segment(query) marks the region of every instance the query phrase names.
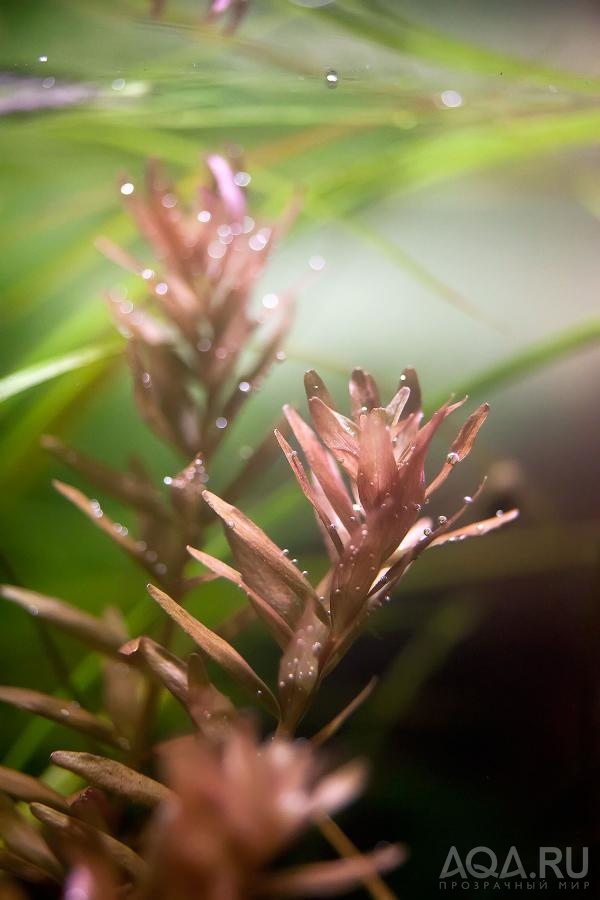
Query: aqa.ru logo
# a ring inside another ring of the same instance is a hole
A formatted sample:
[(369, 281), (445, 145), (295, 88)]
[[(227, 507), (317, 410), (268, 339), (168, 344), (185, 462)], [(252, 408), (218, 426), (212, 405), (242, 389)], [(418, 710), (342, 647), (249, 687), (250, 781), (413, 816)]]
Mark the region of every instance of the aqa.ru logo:
[[(511, 847), (499, 872), (498, 869), (498, 858), (492, 850), (483, 846), (476, 847), (469, 851), (463, 863), (456, 847), (452, 846), (449, 852), (439, 877), (441, 888), (460, 889), (471, 887), (495, 890), (501, 887), (521, 887), (526, 880), (528, 889), (534, 887), (530, 879), (539, 879), (539, 887), (545, 888), (549, 877), (559, 879), (558, 889), (586, 889), (590, 883), (579, 881), (588, 874), (588, 847), (581, 848), (581, 860), (576, 871), (574, 867), (572, 848), (567, 846), (564, 859), (562, 850), (555, 847), (540, 847), (538, 871), (526, 872), (516, 847)], [(493, 881), (480, 881), (470, 884), (469, 876), (476, 879), (496, 879)], [(520, 879), (515, 882), (505, 881), (512, 878)], [(451, 881), (445, 879), (461, 879)], [(568, 879), (573, 879), (569, 885)]]

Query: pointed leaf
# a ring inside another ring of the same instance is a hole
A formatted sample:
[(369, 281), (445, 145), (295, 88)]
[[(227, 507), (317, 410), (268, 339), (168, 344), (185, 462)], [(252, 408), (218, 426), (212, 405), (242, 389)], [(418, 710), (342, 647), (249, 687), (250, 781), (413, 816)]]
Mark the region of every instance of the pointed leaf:
[(126, 872), (135, 879), (143, 879), (147, 873), (146, 863), (129, 847), (100, 830), (86, 823), (57, 811), (43, 804), (33, 803), (30, 808), (33, 815), (53, 832), (70, 843), (75, 842), (100, 846), (116, 866)]
[(58, 698), (28, 689), (9, 686), (1, 686), (0, 691), (0, 701), (47, 718), (60, 724), (64, 725), (100, 741), (122, 749), (128, 749), (128, 742), (118, 736), (110, 726), (72, 701)]
[(142, 636), (129, 641), (122, 646), (120, 652), (127, 657), (140, 657), (165, 688), (185, 706), (187, 705), (187, 668), (184, 662), (170, 651), (148, 637)]
[(313, 475), (319, 483), (328, 500), (347, 531), (351, 531), (353, 527), (353, 516), (352, 501), (339, 470), (329, 451), (324, 448), (313, 431), (304, 421), (293, 407), (285, 405), (284, 413), (302, 450)]
[[(289, 896), (302, 898), (334, 896), (340, 894), (345, 894), (358, 887), (377, 872), (386, 872), (400, 865), (407, 856), (400, 845), (389, 845), (365, 855), (361, 854), (329, 862), (307, 864), (296, 868), (285, 869), (266, 878), (261, 885), (263, 892), (269, 896), (280, 898)], [(388, 892), (384, 894), (380, 892), (371, 895), (385, 900), (392, 900), (394, 895)]]
[(19, 812), (11, 801), (0, 793), (0, 836), (7, 849), (23, 860), (42, 870), (56, 880), (61, 878), (62, 868), (42, 837), (39, 833)]
[(519, 509), (513, 509), (487, 519), (476, 522), (446, 533), (432, 540), (429, 546), (439, 546), (446, 543), (466, 539), (464, 538), (482, 536), (514, 520), (519, 516)]
[(356, 478), (358, 449), (358, 441), (359, 429), (352, 420), (334, 411), (317, 397), (312, 397), (309, 401), (309, 407), (315, 428), (320, 438), (349, 473), (352, 478)]
[(94, 786), (125, 797), (135, 803), (145, 806), (152, 807), (172, 798), (172, 794), (165, 786), (117, 761), (88, 753), (71, 751), (56, 751), (51, 754), (53, 764), (76, 774)]
[(357, 487), (361, 503), (367, 515), (367, 523), (370, 518), (370, 512), (375, 511), (379, 516), (385, 501), (391, 507), (395, 500), (398, 478), (398, 472), (393, 450), (392, 439), (385, 410), (376, 408), (361, 417), (361, 427), (359, 439), (359, 453), (357, 479)]
[(16, 603), (33, 615), (51, 623), (91, 647), (104, 653), (115, 655), (126, 636), (112, 626), (94, 617), (59, 599), (12, 585), (0, 585), (0, 595), (6, 599)]
[(307, 399), (309, 400), (314, 397), (318, 398), (327, 406), (334, 411), (335, 407), (334, 401), (325, 384), (317, 372), (313, 370), (310, 370), (305, 373), (304, 379), (304, 383)]
[(411, 389), (406, 385), (402, 385), (398, 390), (390, 402), (386, 407), (386, 411), (392, 426), (396, 426), (398, 423), (407, 404), (410, 397)]
[(162, 519), (169, 517), (163, 505), (160, 495), (147, 481), (128, 473), (113, 469), (64, 444), (57, 438), (51, 435), (43, 435), (42, 446), (67, 465), (80, 473), (96, 486), (109, 493), (126, 504), (148, 512)]
[(244, 580), (252, 589), (271, 604), (285, 621), (293, 628), (299, 620), (306, 601), (315, 598), (314, 590), (306, 579), (279, 548), (275, 545), (261, 529), (236, 508), (210, 492), (205, 491), (203, 495), (206, 501), (213, 510), (225, 522), (227, 538)]
[(487, 418), (490, 408), (488, 403), (484, 403), (471, 414), (461, 428), (459, 433), (452, 445), (441, 470), (427, 488), (425, 497), (430, 497), (445, 481), (455, 465), (463, 460), (470, 453), (478, 433)]
[(256, 614), (264, 621), (270, 632), (282, 648), (286, 646), (293, 633), (290, 627), (274, 606), (269, 603), (259, 594), (243, 581), (241, 573), (214, 557), (192, 547), (188, 546), (187, 549), (191, 556), (209, 568), (216, 576), (225, 578), (235, 584), (245, 592)]
[(148, 549), (143, 542), (139, 542), (130, 537), (125, 528), (111, 519), (102, 509), (98, 502), (89, 498), (81, 491), (74, 487), (56, 480), (52, 483), (58, 491), (84, 513), (90, 520), (145, 568), (149, 572), (154, 575), (161, 564), (156, 558), (155, 553)]
[(377, 683), (378, 679), (374, 676), (361, 691), (348, 703), (346, 707), (312, 737), (311, 742), (314, 746), (319, 746), (327, 741), (339, 731), (339, 730), (351, 716), (363, 703), (372, 693)]
[(152, 585), (148, 585), (149, 594), (162, 608), (198, 645), (206, 654), (228, 672), (232, 678), (254, 697), (259, 699), (272, 714), (279, 717), (278, 703), (268, 687), (234, 648), (215, 633), (202, 624), (164, 592)]
[(316, 494), (307, 477), (303, 467), (299, 460), (297, 451), (294, 451), (279, 431), (275, 430), (275, 435), (305, 496), (309, 501), (336, 549), (341, 554), (343, 551), (343, 545), (335, 525), (327, 514), (319, 498)]
[(65, 798), (38, 779), (34, 777), (0, 765), (0, 791), (1, 791), (16, 799), (27, 803), (37, 801), (41, 802), (59, 809), (67, 809), (67, 804)]
[(381, 405), (379, 393), (377, 385), (372, 375), (359, 368), (355, 368), (352, 373), (349, 385), (353, 416), (357, 422), (361, 414)]

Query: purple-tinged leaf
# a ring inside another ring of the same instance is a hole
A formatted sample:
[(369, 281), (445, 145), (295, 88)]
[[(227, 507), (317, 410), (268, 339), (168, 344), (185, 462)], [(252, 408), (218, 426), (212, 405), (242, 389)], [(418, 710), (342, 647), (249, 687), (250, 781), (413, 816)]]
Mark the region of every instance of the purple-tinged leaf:
[(237, 651), (228, 643), (196, 619), (167, 594), (152, 585), (148, 585), (149, 594), (162, 608), (197, 644), (204, 653), (216, 662), (242, 687), (255, 698), (259, 700), (275, 717), (279, 718), (279, 707), (277, 701), (268, 687)]

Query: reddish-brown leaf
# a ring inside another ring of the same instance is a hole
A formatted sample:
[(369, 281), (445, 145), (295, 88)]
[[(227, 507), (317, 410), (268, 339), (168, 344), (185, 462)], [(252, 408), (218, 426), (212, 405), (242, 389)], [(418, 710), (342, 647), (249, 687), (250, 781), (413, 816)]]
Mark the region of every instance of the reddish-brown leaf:
[(172, 793), (165, 786), (117, 761), (104, 757), (82, 752), (68, 751), (56, 751), (51, 754), (52, 763), (59, 767), (78, 775), (89, 783), (97, 787), (124, 797), (133, 802), (145, 806), (152, 807), (172, 798)]
[(255, 698), (259, 700), (274, 716), (279, 717), (279, 707), (277, 701), (268, 687), (256, 673), (234, 648), (215, 633), (202, 624), (164, 592), (152, 585), (148, 585), (149, 594), (163, 609), (198, 645), (207, 655), (221, 666), (235, 681)]

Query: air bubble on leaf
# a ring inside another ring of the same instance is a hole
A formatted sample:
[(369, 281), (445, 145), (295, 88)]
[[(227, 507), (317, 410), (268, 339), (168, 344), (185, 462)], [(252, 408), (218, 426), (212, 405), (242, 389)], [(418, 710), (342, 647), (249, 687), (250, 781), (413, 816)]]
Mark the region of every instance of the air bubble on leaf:
[(249, 185), (251, 181), (251, 175), (247, 172), (243, 171), (239, 171), (235, 173), (233, 180), (235, 184), (240, 187), (245, 187)]
[(324, 257), (320, 255), (312, 255), (309, 259), (309, 268), (312, 270), (317, 272), (323, 270), (326, 264)]

